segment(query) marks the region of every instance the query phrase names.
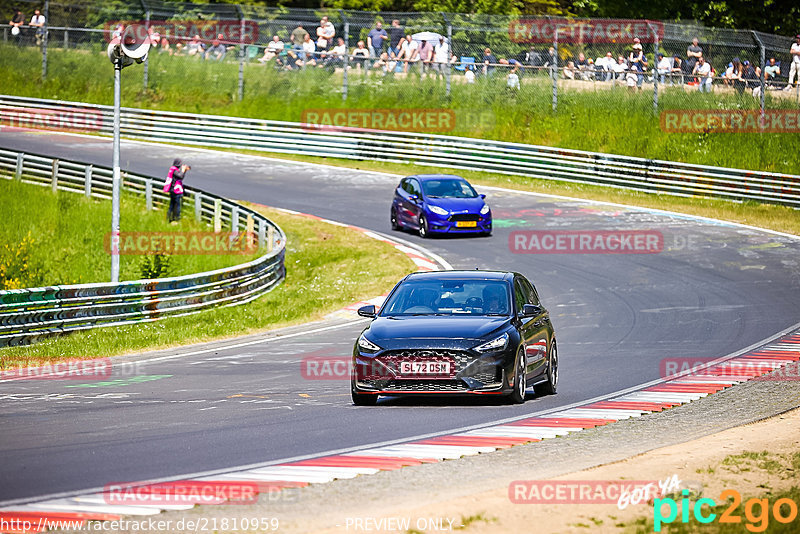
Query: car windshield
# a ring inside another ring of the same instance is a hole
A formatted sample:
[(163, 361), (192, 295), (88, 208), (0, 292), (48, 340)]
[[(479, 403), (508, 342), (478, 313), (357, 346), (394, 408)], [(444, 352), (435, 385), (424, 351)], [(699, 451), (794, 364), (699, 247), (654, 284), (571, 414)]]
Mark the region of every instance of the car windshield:
[(461, 280), (447, 279), (445, 280), (411, 280), (404, 283), (391, 295), (382, 308), (380, 315), (385, 317), (423, 315), (510, 315), (510, 297), (507, 283), (500, 280)]
[(422, 187), (426, 196), (436, 198), (474, 198), (478, 196), (476, 192), (468, 182), (462, 179), (454, 178), (444, 178), (440, 179), (426, 180), (422, 182)]

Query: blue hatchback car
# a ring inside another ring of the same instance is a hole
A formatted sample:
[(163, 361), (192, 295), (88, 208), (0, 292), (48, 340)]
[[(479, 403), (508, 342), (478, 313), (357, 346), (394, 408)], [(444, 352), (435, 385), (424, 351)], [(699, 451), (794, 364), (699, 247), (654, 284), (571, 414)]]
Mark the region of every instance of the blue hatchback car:
[(416, 175), (403, 178), (396, 189), (391, 209), (391, 225), (394, 230), (406, 228), (417, 230), (423, 239), (435, 233), (450, 234), (476, 233), (490, 236), (492, 229), (492, 221), (491, 210), (484, 200), (486, 196), (478, 193), (464, 178), (453, 175), (431, 175)]

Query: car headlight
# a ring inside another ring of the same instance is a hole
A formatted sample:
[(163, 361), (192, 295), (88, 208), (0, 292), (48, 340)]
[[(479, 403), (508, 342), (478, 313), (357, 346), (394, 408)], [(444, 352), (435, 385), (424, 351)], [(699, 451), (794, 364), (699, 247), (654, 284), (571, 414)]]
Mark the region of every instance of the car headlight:
[(360, 349), (366, 352), (376, 352), (381, 350), (381, 347), (375, 344), (370, 341), (362, 334), (359, 338), (357, 343)]
[(489, 205), (485, 204), (484, 205), (480, 210), (480, 214), (485, 215), (490, 211)]
[(449, 215), (449, 211), (445, 209), (438, 206), (432, 205), (429, 206), (430, 211), (438, 215), (445, 216)]
[(484, 343), (475, 347), (474, 350), (480, 352), (496, 351), (505, 348), (508, 342), (509, 338), (508, 334), (505, 333), (500, 336), (494, 339)]

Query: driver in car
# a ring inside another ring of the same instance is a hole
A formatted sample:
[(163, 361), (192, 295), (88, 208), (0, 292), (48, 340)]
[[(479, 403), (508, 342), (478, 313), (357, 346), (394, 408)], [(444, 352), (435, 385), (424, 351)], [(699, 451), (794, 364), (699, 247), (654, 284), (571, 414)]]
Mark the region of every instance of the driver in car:
[(505, 313), (506, 309), (503, 288), (497, 285), (487, 285), (483, 290), (483, 305), (484, 313)]

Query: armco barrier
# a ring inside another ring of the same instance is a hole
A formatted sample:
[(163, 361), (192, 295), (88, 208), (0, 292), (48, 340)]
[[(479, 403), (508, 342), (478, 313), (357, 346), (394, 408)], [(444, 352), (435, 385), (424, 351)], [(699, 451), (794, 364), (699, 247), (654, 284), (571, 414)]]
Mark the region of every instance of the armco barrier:
[[(232, 232), (252, 231), (265, 254), (251, 262), (213, 271), (178, 277), (110, 283), (70, 285), (0, 291), (0, 347), (28, 344), (49, 337), (92, 328), (133, 324), (198, 312), (212, 307), (243, 304), (275, 288), (285, 277), (284, 255), (286, 238), (281, 229), (271, 221), (250, 209), (207, 192), (187, 187), (185, 192), (187, 207), (193, 205), (196, 219), (206, 221)], [(0, 177), (103, 198), (111, 198), (111, 169), (0, 149)], [(129, 173), (122, 173), (123, 193), (142, 193), (148, 207), (165, 204), (170, 199), (160, 190), (163, 180)]]
[[(458, 169), (468, 169), (608, 186), (681, 196), (707, 196), (739, 201), (749, 200), (800, 207), (800, 176), (716, 167), (514, 143), (451, 136), (383, 131), (338, 131), (297, 123), (127, 108), (122, 109), (122, 136), (129, 138), (161, 142), (179, 142), (190, 145), (241, 148), (278, 153), (298, 154), (360, 160), (380, 160)], [(19, 124), (19, 117), (41, 110), (43, 114), (92, 112), (102, 114), (102, 124), (94, 133), (110, 134), (112, 130), (112, 108), (108, 106), (7, 96), (0, 96), (0, 124)], [(38, 125), (34, 121), (28, 125), (34, 128)]]

